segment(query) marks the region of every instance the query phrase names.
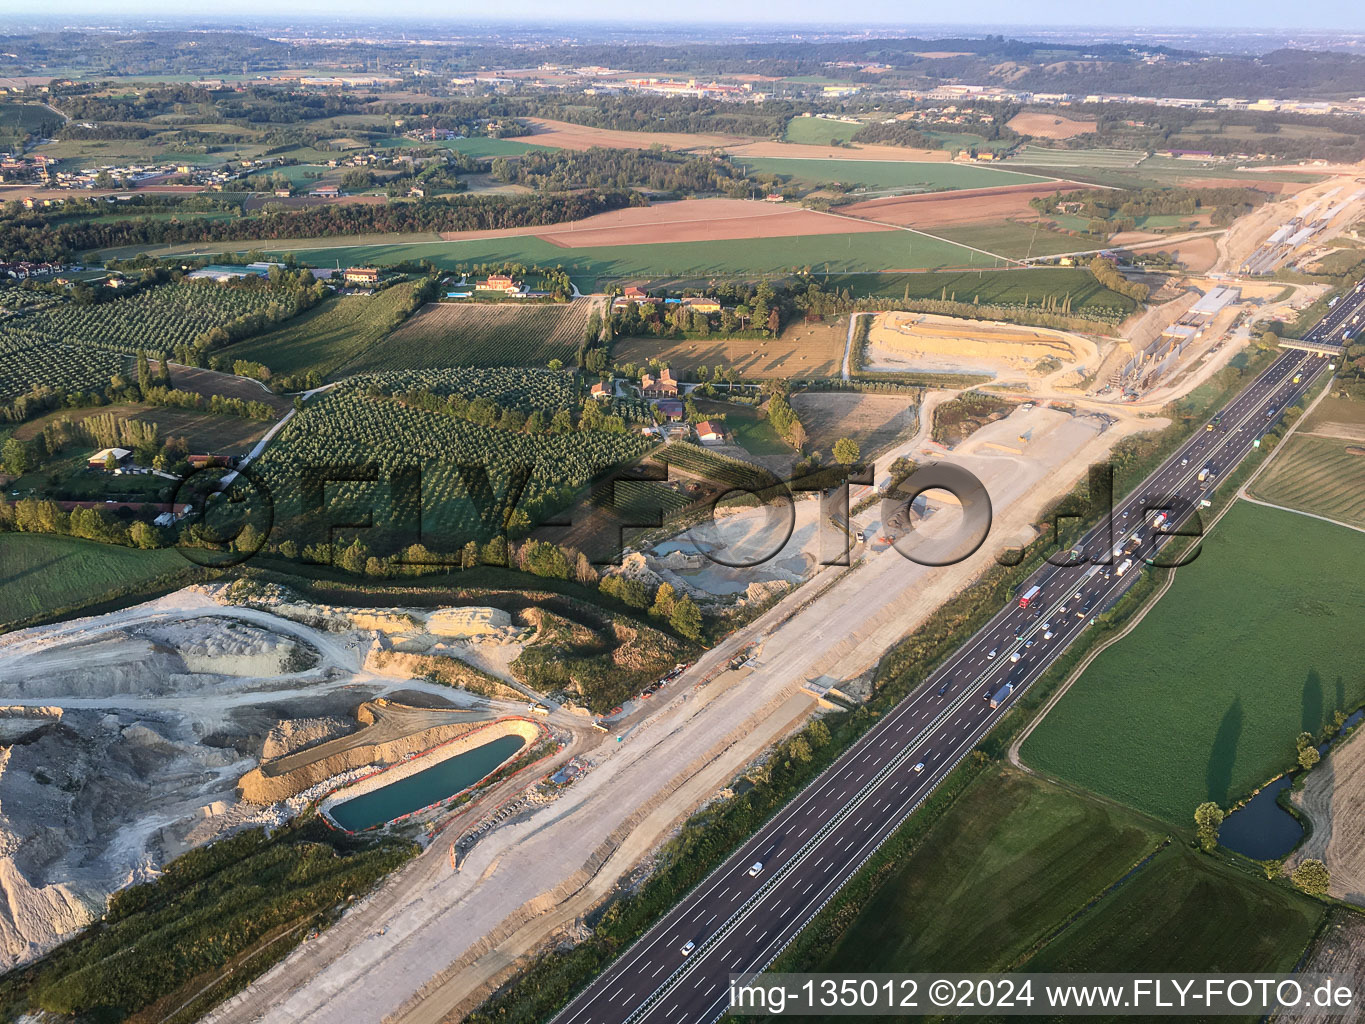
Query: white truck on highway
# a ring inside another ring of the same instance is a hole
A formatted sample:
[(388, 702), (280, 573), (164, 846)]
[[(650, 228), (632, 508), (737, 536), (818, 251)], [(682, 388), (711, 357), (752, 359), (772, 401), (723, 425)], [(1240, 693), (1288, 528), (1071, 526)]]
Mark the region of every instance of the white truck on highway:
[(1133, 563), (1131, 558), (1127, 558), (1121, 563), (1117, 567), (1115, 571), (1118, 576), (1124, 575), (1131, 567)]

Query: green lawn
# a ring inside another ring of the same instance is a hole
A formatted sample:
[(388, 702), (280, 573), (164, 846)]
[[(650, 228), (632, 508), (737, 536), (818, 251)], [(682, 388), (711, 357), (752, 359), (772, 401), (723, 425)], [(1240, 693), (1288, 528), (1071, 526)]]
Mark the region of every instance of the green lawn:
[(407, 301), (415, 284), (398, 284), (370, 296), (345, 296), (326, 300), (319, 306), (273, 331), (233, 347), (229, 351), (234, 357), (263, 363), (275, 373), (292, 374), (316, 370), (324, 376), (361, 353), (381, 338), (393, 327), (401, 306)]
[(786, 141), (795, 143), (827, 145), (833, 140), (848, 141), (862, 127), (862, 123), (851, 123), (815, 117), (794, 117), (788, 122), (784, 136)]
[(924, 162), (865, 160), (768, 158), (758, 159), (740, 158), (735, 161), (751, 172), (776, 175), (810, 184), (834, 182), (874, 189), (916, 188), (928, 191), (975, 188), (1049, 181), (1054, 179), (1034, 174), (947, 162)]
[(1201, 556), (1178, 573), (1174, 584), (1133, 633), (1103, 652), (1022, 746), (1026, 763), (1184, 826), (1198, 803), (1211, 799), (1227, 807), (1291, 764), (1297, 733), (1322, 730), (1337, 708), (1353, 708), (1365, 699), (1359, 608), (1365, 607), (1365, 536), (1293, 513), (1240, 502), (1204, 542)]
[(124, 588), (137, 586), (189, 565), (181, 554), (173, 549), (144, 551), (63, 537), (34, 534), (0, 534), (0, 562), (5, 568), (0, 580), (0, 624), (13, 622), (43, 613), (94, 603)]
[(1325, 907), (1291, 890), (1235, 870), (1174, 842), (1132, 878), (1059, 935), (1025, 964), (1024, 970), (1042, 972), (1290, 972), (1313, 937)]
[(847, 931), (826, 961), (813, 969), (823, 971), (905, 972), (939, 970), (962, 971), (1002, 969), (1017, 963), (1030, 949), (1159, 846), (1163, 836), (1154, 825), (1108, 803), (1073, 793), (1006, 767), (983, 774), (963, 794), (908, 858), (904, 858)]
[(758, 456), (779, 456), (792, 454), (792, 449), (782, 440), (765, 415), (750, 407), (729, 403), (700, 400), (696, 402), (698, 409), (707, 414), (723, 413), (725, 427), (733, 436), (735, 442), (752, 454)]

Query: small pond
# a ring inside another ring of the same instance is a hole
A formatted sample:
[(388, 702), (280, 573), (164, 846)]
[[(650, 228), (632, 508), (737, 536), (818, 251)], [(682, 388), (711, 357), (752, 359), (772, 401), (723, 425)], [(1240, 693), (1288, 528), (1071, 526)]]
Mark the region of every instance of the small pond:
[(327, 812), (337, 824), (350, 831), (358, 831), (393, 820), (449, 797), (479, 782), (525, 745), (525, 738), (515, 735), (501, 737), (445, 760), (414, 774), (332, 806)]

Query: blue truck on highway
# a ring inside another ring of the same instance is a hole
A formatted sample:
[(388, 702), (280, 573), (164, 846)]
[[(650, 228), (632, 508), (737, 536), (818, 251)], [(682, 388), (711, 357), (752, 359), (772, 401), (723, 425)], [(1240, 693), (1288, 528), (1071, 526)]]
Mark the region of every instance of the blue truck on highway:
[(1014, 687), (1012, 683), (1007, 683), (992, 695), (989, 699), (989, 705), (991, 709), (996, 709), (1002, 705), (1012, 692)]

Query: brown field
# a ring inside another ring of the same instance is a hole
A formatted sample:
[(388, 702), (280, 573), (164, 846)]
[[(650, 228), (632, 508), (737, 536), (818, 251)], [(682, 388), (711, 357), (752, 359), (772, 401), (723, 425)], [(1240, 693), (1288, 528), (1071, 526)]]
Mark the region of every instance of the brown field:
[(601, 308), (598, 299), (582, 298), (566, 303), (428, 303), (379, 345), (366, 350), (344, 368), (349, 373), (370, 371), (451, 366), (543, 365), (556, 358), (569, 363), (584, 338), (591, 313)]
[[(997, 220), (1021, 215), (1036, 219), (1037, 213), (1028, 205), (1031, 198), (1051, 195), (1058, 190), (1058, 184), (1028, 184), (939, 193), (932, 193), (866, 201), (839, 207), (840, 214), (892, 225), (932, 228)], [(1089, 186), (1075, 184), (1074, 188), (1085, 188)]]
[(1353, 735), (1335, 747), (1326, 759), (1305, 776), (1303, 788), (1293, 795), (1293, 802), (1312, 822), (1312, 833), (1287, 861), (1286, 868), (1290, 869), (1304, 859), (1314, 858), (1323, 860), (1330, 872), (1329, 894), (1359, 906), (1365, 906), (1365, 818), (1359, 812), (1365, 793), (1365, 731), (1357, 729)]
[(696, 339), (674, 340), (650, 338), (617, 339), (612, 349), (612, 360), (617, 363), (645, 363), (652, 358), (663, 359), (675, 372), (687, 372), (699, 365), (733, 367), (744, 376), (766, 378), (836, 377), (841, 369), (847, 333), (847, 321), (842, 319), (833, 323), (792, 323), (778, 339)]
[[(1313, 186), (1314, 183), (1292, 182), (1276, 180), (1272, 178), (1259, 179), (1241, 178), (1216, 178), (1194, 176), (1180, 179), (1175, 184), (1196, 188), (1252, 188), (1268, 194), (1288, 197)], [(1315, 169), (1301, 167), (1300, 172), (1309, 172)]]
[(185, 438), (191, 452), (219, 454), (245, 454), (271, 427), (271, 423), (224, 415), (214, 415), (188, 410), (145, 406), (138, 403), (96, 407), (58, 410), (37, 419), (26, 422), (15, 430), (14, 436), (21, 440), (30, 440), (40, 435), (47, 424), (61, 418), (77, 422), (93, 416), (111, 414), (121, 420), (134, 420), (158, 424), (160, 438), (164, 440), (172, 436)]
[(855, 392), (805, 392), (793, 395), (791, 401), (807, 433), (810, 447), (827, 453), (835, 441), (842, 437), (849, 437), (857, 441), (865, 457), (887, 446), (917, 426), (917, 405), (911, 394), (863, 394)]
[(442, 241), (472, 240), (531, 234), (562, 248), (603, 245), (793, 236), (804, 234), (846, 234), (851, 232), (889, 230), (873, 223), (862, 229), (846, 220), (811, 211), (767, 203), (721, 198), (708, 198), (657, 203), (646, 207), (633, 207), (601, 213), (580, 220), (547, 226), (532, 226), (485, 232), (440, 232)]
[(1154, 247), (1168, 252), (1192, 273), (1203, 273), (1212, 268), (1218, 258), (1217, 241), (1215, 237), (1204, 237), (1178, 242), (1168, 247), (1164, 246)]
[[(1365, 976), (1365, 916), (1338, 908), (1330, 911), (1327, 922), (1320, 931), (1306, 961), (1300, 969), (1302, 974), (1329, 977), (1344, 983)], [(1337, 1024), (1348, 1019), (1358, 1019), (1358, 1015), (1343, 1016), (1342, 1011), (1308, 1009), (1299, 1011), (1278, 1013), (1269, 1018), (1276, 1024)]]
[(536, 118), (524, 118), (524, 122), (532, 128), (532, 134), (512, 140), (572, 150), (584, 150), (596, 147), (634, 149), (647, 149), (655, 145), (677, 150), (724, 148), (743, 143), (745, 138), (739, 136), (654, 132), (636, 132), (594, 128), (565, 122)]
[(869, 222), (861, 225), (814, 211), (748, 201), (716, 198), (684, 201), (614, 211), (589, 218), (572, 227), (561, 225), (537, 231), (538, 237), (555, 245), (567, 248), (599, 246), (801, 236), (806, 235), (854, 233), (894, 230), (890, 227)]
[(727, 151), (732, 157), (769, 158), (855, 160), (933, 162), (949, 162), (953, 156), (945, 149), (923, 149), (879, 144), (836, 147), (808, 144), (761, 141), (727, 146)]
[(1039, 138), (1061, 140), (1096, 131), (1097, 121), (1093, 119), (1080, 120), (1063, 117), (1048, 113), (1019, 113), (1007, 123), (1007, 127), (1023, 135)]

